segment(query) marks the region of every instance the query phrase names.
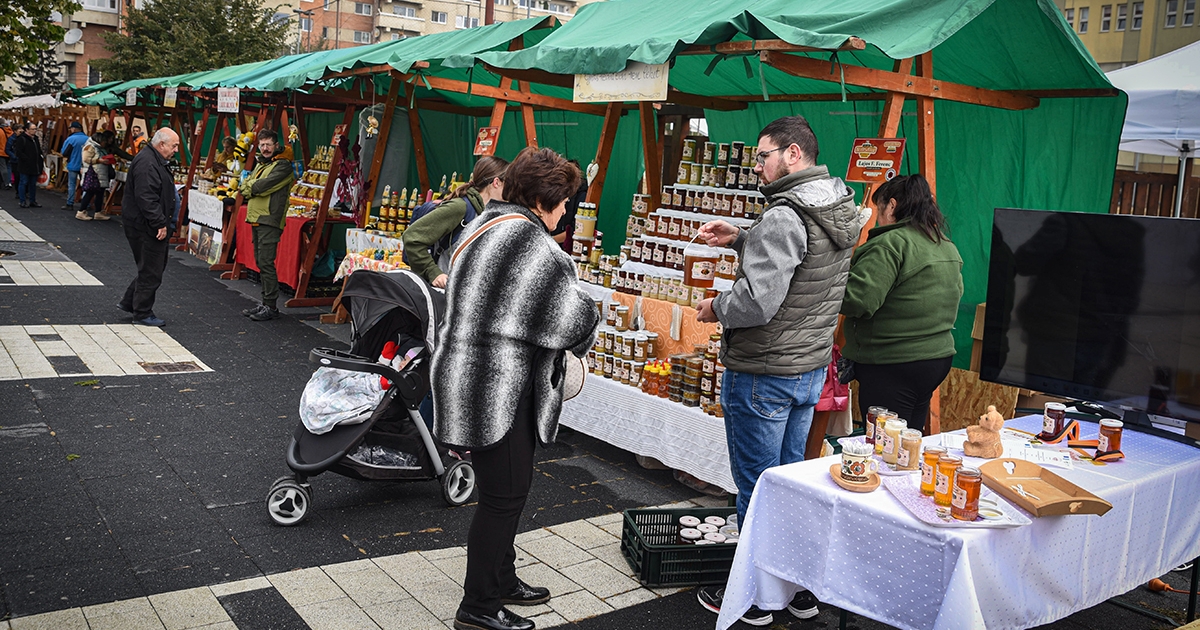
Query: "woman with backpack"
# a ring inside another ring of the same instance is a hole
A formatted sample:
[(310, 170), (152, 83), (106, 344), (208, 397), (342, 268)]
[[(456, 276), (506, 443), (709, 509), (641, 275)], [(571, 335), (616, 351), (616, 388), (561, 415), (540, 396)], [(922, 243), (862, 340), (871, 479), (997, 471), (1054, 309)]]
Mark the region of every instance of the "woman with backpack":
[(504, 186), (503, 179), (509, 163), (505, 160), (491, 155), (480, 158), (475, 166), (470, 180), (456, 189), (448, 199), (426, 214), (413, 221), (402, 235), (405, 261), (413, 271), (438, 288), (445, 288), (448, 280), (448, 260), (458, 236), (466, 225), (482, 212), (487, 203), (493, 200), (504, 201)]

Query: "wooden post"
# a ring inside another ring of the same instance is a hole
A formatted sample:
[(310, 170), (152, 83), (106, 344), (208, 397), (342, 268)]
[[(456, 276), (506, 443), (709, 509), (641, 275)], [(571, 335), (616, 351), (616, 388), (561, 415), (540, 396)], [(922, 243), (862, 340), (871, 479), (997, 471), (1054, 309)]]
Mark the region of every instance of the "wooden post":
[[(378, 181), (385, 155), (396, 106), (400, 92), (401, 80), (398, 73), (393, 72), (390, 76), (391, 82), (385, 102), (385, 107), (380, 124), (371, 163), (366, 181), (368, 188), (367, 198), (370, 203), (374, 202), (378, 188)], [(357, 224), (359, 228), (365, 227), (369, 219), (369, 211), (365, 211), (359, 218)]]
[[(892, 138), (896, 137), (901, 119), (906, 95), (899, 92), (889, 92), (885, 98), (878, 138)], [(868, 233), (875, 225), (878, 219), (876, 207), (870, 198), (873, 191), (874, 185), (867, 185), (864, 189), (863, 204), (870, 208), (872, 214), (861, 230), (857, 245), (862, 245), (867, 239)], [(913, 58), (894, 61), (894, 71), (899, 74), (910, 74), (913, 64)]]
[[(306, 293), (319, 247), (324, 235), (324, 229), (334, 187), (332, 181), (334, 174), (340, 171), (341, 162), (345, 157), (337, 145), (330, 166), (330, 183), (325, 187), (317, 212), (311, 237), (305, 239), (302, 232), (301, 241), (302, 260), (300, 264), (298, 285), (295, 289), (295, 297), (284, 304), (288, 307), (321, 306), (332, 304), (332, 298), (307, 298)], [(347, 105), (343, 121), (348, 133), (355, 111), (355, 105)]]
[[(213, 167), (216, 155), (219, 151), (220, 146), (223, 140), (222, 131), (225, 127), (227, 122), (227, 113), (218, 113), (217, 118), (212, 130), (213, 134), (205, 164), (205, 170), (209, 170)], [(205, 107), (206, 114), (211, 111), (211, 107)]]
[[(522, 117), (527, 147), (537, 147), (538, 145), (536, 130), (536, 126), (534, 118), (533, 106), (528, 103), (521, 103), (521, 109)], [(526, 93), (531, 93), (529, 81), (518, 81), (518, 85), (519, 91)]]
[[(928, 182), (936, 199), (936, 171), (934, 97), (922, 96), (917, 99), (919, 122), (919, 151), (920, 171)], [(921, 76), (929, 79), (933, 79), (933, 68), (932, 51), (921, 54), (917, 60), (917, 72)]]
[[(191, 157), (185, 183), (182, 194), (181, 208), (179, 222), (177, 226), (177, 236), (184, 238), (183, 227), (186, 221), (188, 213), (188, 200), (199, 164), (203, 141), (210, 112), (210, 108), (205, 108), (189, 142), (192, 146)], [(186, 240), (180, 247), (186, 250)]]
[(645, 165), (645, 180), (650, 211), (658, 210), (661, 200), (660, 196), (661, 186), (661, 165), (658, 149), (656, 117), (652, 102), (642, 102), (638, 104), (642, 131), (642, 136)]
[(588, 189), (587, 202), (598, 206), (602, 193), (619, 123), (623, 110), (622, 104), (617, 103), (608, 103), (602, 128), (602, 132), (595, 159), (598, 169), (596, 177)]
[(295, 115), (294, 117), (297, 128), (298, 139), (305, 164), (308, 163), (310, 155), (306, 122), (303, 106), (298, 103), (295, 106)]
[[(411, 99), (411, 103), (408, 109), (408, 118), (418, 173), (421, 194), (430, 189), (431, 184), (428, 171), (426, 158), (420, 126), (419, 113), (415, 99)], [(408, 89), (415, 91), (415, 87), (411, 85)]]

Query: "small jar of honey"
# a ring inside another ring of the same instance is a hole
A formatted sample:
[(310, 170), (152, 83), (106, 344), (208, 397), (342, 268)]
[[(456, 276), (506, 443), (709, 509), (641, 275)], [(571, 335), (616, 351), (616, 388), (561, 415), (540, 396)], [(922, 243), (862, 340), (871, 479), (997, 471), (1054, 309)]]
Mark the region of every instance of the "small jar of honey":
[(956, 471), (962, 466), (962, 458), (947, 453), (940, 456), (935, 473), (935, 483), (934, 500), (936, 505), (945, 506), (951, 506), (952, 485)]
[(1051, 438), (1060, 434), (1065, 428), (1067, 422), (1066, 415), (1066, 407), (1063, 403), (1049, 402), (1044, 405), (1043, 426), (1041, 437), (1046, 438)]
[(964, 521), (974, 521), (978, 516), (978, 512), (982, 478), (980, 469), (969, 467), (960, 467), (955, 473), (954, 486), (951, 498), (951, 514), (953, 518)]
[(923, 459), (921, 466), (921, 484), (920, 488), (922, 493), (927, 496), (933, 496), (935, 493), (935, 474), (940, 457), (948, 452), (945, 447), (933, 445), (925, 447), (922, 457)]
[(885, 439), (885, 435), (884, 430), (886, 423), (889, 419), (898, 418), (898, 414), (888, 411), (877, 415), (874, 434), (874, 440), (875, 454), (882, 456)]
[(1121, 421), (1112, 419), (1105, 419), (1100, 421), (1098, 453), (1102, 454), (1119, 451), (1121, 450), (1121, 441), (1123, 430), (1123, 424)]
[(885, 463), (895, 466), (898, 460), (898, 454), (901, 447), (901, 432), (907, 429), (907, 421), (897, 418), (889, 418), (884, 427), (884, 442), (882, 455)]
[(920, 463), (920, 450), (922, 439), (920, 431), (905, 428), (900, 434), (900, 445), (897, 457), (897, 470), (916, 470)]

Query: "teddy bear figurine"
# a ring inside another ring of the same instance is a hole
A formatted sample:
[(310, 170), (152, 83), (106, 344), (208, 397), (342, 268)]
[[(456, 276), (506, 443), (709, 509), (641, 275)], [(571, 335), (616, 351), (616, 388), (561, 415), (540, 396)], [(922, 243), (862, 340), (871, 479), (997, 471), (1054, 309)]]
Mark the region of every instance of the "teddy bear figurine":
[(1003, 452), (1003, 447), (1000, 436), (1000, 431), (1004, 425), (1004, 419), (994, 405), (989, 405), (986, 413), (980, 416), (978, 425), (968, 426), (966, 430), (968, 439), (963, 448), (964, 454), (969, 456), (990, 459), (1002, 456)]

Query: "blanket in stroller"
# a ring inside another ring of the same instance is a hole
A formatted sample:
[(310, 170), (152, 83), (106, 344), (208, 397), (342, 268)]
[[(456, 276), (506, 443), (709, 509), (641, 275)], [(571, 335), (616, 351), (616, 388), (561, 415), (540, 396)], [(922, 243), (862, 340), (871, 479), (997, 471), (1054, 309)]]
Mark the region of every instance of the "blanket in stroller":
[(319, 435), (329, 432), (338, 424), (354, 424), (366, 421), (378, 406), (385, 393), (380, 387), (380, 377), (371, 373), (323, 367), (317, 370), (306, 385), (301, 397), (299, 410), (302, 421), (309, 432)]

